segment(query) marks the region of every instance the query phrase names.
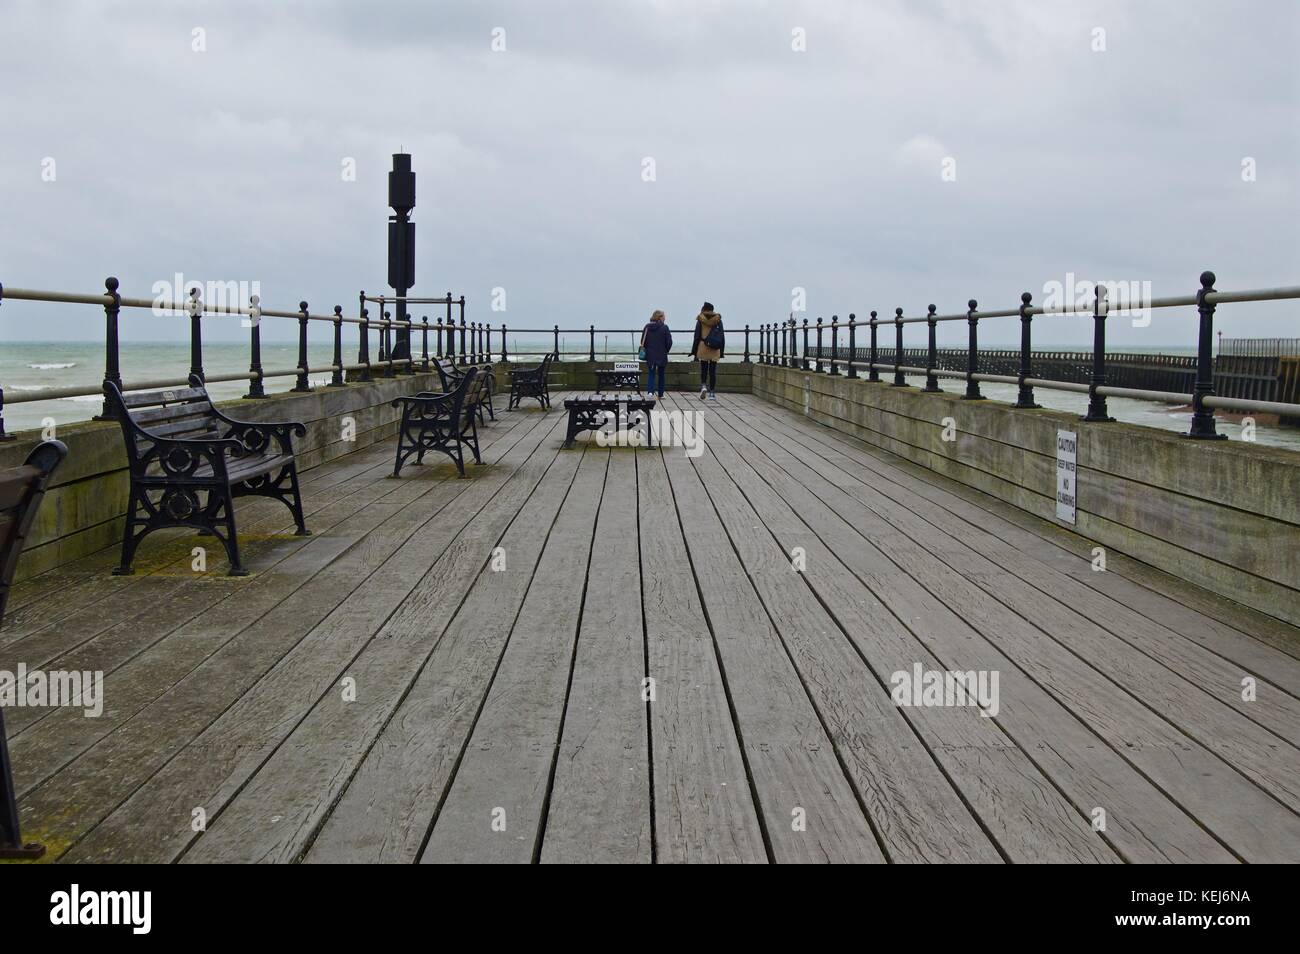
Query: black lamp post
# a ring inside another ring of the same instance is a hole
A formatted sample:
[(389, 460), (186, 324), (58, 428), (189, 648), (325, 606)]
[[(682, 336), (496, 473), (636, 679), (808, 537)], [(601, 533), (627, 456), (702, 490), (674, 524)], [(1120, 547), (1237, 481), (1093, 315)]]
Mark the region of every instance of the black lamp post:
[[(411, 155), (403, 153), (392, 155), (393, 167), (389, 175), (389, 203), (395, 214), (390, 216), (388, 226), (388, 284), (396, 291), (396, 322), (408, 322), (405, 296), (414, 283), (415, 224), (409, 220), (410, 212), (415, 206), (415, 175), (411, 167)], [(409, 325), (399, 324), (391, 341), (389, 358), (393, 360), (409, 359), (411, 354)]]

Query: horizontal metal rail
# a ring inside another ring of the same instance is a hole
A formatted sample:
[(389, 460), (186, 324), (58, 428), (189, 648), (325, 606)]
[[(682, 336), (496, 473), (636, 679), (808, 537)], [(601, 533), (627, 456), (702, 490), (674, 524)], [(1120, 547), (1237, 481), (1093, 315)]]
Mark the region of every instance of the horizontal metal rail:
[[(1300, 420), (1300, 403), (1217, 395), (1214, 391), (1213, 318), (1216, 307), (1222, 304), (1300, 299), (1300, 286), (1221, 292), (1213, 288), (1217, 277), (1208, 270), (1200, 275), (1200, 288), (1196, 293), (1110, 307), (1108, 285), (1094, 285), (1092, 307), (1051, 308), (1032, 305), (1032, 294), (1025, 292), (1018, 308), (980, 312), (973, 298), (964, 313), (940, 314), (932, 304), (924, 316), (906, 316), (903, 308), (896, 308), (892, 317), (879, 318), (875, 310), (864, 323), (851, 313), (846, 323), (833, 314), (830, 321), (803, 319), (801, 324), (791, 315), (787, 320), (758, 326), (758, 363), (857, 378), (859, 369), (866, 369), (868, 381), (879, 382), (881, 372), (893, 373), (893, 386), (909, 387), (906, 376), (925, 376), (924, 392), (940, 392), (939, 379), (966, 380), (965, 399), (983, 400), (979, 385), (984, 382), (1010, 384), (1019, 388), (1015, 408), (1036, 408), (1034, 389), (1041, 388), (1089, 395), (1089, 408), (1083, 420), (1096, 423), (1111, 422), (1105, 399), (1114, 396), (1192, 405), (1193, 415), (1188, 436), (1203, 439), (1223, 438), (1216, 430), (1213, 409), (1269, 413)], [(1106, 320), (1110, 315), (1143, 314), (1151, 309), (1196, 306), (1199, 322), (1193, 391), (1187, 393), (1107, 385)], [(1089, 382), (1051, 380), (1034, 375), (1031, 328), (1034, 317), (1065, 318), (1086, 316), (1094, 319)], [(1019, 317), (1021, 328), (1018, 373), (1013, 376), (979, 371), (978, 325), (983, 319)], [(965, 321), (969, 327), (966, 371), (942, 368), (937, 357), (936, 328), (940, 322)], [(904, 365), (904, 325), (925, 323), (928, 329), (927, 366)], [(882, 326), (894, 329), (894, 363), (880, 361), (878, 335)], [(870, 334), (869, 361), (857, 360), (857, 335), (864, 330)], [(840, 334), (846, 335), (848, 358), (840, 358)], [(1236, 369), (1228, 378), (1245, 376)], [(823, 344), (829, 336), (829, 357)]]

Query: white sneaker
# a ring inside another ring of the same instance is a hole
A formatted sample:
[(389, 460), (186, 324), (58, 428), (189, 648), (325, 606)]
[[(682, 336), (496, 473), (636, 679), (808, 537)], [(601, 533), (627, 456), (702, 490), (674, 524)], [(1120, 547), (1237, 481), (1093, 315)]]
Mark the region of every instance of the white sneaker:
[(708, 391), (706, 386), (702, 385), (700, 391), (700, 400), (706, 400), (708, 395)]
[(716, 402), (716, 392), (709, 392), (708, 400), (712, 402)]

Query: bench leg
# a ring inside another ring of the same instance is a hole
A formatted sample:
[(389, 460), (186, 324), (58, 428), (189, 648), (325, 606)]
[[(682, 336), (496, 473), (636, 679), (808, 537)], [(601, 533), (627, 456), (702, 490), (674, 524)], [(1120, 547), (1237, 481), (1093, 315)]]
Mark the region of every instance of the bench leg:
[(292, 496), (292, 503), (290, 508), (295, 520), (297, 527), (295, 534), (301, 536), (311, 535), (311, 531), (306, 528), (296, 467), (296, 462), (289, 464), (289, 474)]
[(36, 859), (44, 855), (45, 847), (37, 843), (24, 843), (21, 837), (11, 765), (7, 746), (2, 709), (0, 709), (0, 859)]
[(222, 537), (218, 534), (225, 548), (230, 566), (228, 576), (248, 576), (248, 571), (243, 567), (238, 548), (233, 494), (228, 487), (225, 493), (224, 505), (226, 513), (224, 521), (226, 528), (226, 536)]
[(132, 575), (134, 571), (132, 567), (133, 558), (140, 540), (145, 534), (135, 532), (138, 523), (144, 522), (137, 519), (137, 513), (139, 508), (137, 490), (131, 489), (122, 545), (120, 565), (112, 571), (113, 575)]

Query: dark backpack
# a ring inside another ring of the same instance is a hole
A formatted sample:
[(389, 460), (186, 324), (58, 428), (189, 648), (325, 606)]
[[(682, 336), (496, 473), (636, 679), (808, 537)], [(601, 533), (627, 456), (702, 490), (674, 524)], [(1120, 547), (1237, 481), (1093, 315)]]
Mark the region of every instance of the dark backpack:
[(722, 350), (725, 341), (722, 321), (720, 319), (710, 330), (703, 343), (708, 347), (717, 350)]

